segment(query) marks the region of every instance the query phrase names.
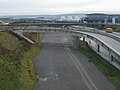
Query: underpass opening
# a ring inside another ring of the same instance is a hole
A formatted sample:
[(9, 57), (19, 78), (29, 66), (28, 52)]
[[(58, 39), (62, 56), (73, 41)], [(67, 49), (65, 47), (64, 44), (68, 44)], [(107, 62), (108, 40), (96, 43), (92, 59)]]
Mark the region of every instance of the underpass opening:
[[(43, 33), (46, 35), (47, 34), (48, 38), (44, 37), (43, 38), (42, 43), (45, 48), (47, 46), (52, 47), (64, 47), (71, 48), (75, 48), (75, 46), (73, 44), (73, 38), (71, 34), (60, 32), (62, 33), (58, 32), (48, 32), (50, 33)], [(52, 36), (53, 34), (55, 37), (55, 38)], [(61, 38), (59, 37), (64, 36)], [(57, 42), (56, 40), (57, 38)], [(58, 33), (59, 33), (59, 34), (58, 35)], [(53, 39), (50, 39), (51, 38)]]

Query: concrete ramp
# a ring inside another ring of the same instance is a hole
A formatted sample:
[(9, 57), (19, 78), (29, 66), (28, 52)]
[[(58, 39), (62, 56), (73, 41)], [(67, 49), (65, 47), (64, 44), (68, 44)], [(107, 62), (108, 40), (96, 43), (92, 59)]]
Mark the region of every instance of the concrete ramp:
[(30, 39), (26, 37), (23, 35), (22, 36), (23, 38), (29, 42), (33, 44), (36, 43), (34, 42)]
[(23, 33), (24, 32), (16, 31), (11, 31), (23, 38), (29, 42), (29, 43), (34, 44), (36, 42), (34, 42), (30, 39), (24, 36)]

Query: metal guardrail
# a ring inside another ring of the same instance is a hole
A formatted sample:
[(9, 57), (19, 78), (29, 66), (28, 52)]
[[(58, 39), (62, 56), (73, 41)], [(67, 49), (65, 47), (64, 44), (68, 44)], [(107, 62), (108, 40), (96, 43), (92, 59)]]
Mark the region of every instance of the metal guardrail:
[(103, 45), (108, 48), (109, 48), (110, 53), (111, 52), (115, 52), (113, 53), (116, 54), (119, 58), (119, 63), (120, 61), (120, 52), (117, 51), (110, 46), (108, 44), (97, 37), (91, 34), (86, 33), (88, 32), (76, 31), (71, 31), (73, 30), (69, 31), (68, 32), (72, 33), (70, 32), (75, 33), (77, 33), (87, 35), (91, 37), (96, 39), (98, 41)]

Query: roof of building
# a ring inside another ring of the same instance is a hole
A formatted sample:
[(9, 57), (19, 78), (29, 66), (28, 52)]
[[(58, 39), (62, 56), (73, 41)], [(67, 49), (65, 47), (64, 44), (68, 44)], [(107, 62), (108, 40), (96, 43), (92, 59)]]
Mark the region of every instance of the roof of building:
[(98, 13), (92, 13), (90, 14), (85, 14), (88, 15), (98, 15), (111, 16), (120, 16), (120, 14), (110, 14)]
[(106, 15), (108, 14), (98, 13), (93, 13), (89, 14), (85, 14), (88, 15)]

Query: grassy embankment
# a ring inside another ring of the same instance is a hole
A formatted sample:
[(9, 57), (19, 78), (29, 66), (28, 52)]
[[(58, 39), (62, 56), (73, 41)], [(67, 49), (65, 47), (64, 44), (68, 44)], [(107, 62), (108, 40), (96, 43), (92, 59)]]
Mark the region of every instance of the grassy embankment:
[[(32, 57), (36, 55), (37, 54), (39, 50), (37, 45), (32, 45), (28, 43), (22, 39), (19, 39), (13, 35), (7, 32), (0, 32), (0, 73), (1, 71), (0, 76), (0, 90), (32, 90), (34, 84), (36, 80), (35, 72), (34, 69), (32, 61)], [(41, 37), (42, 39), (42, 34)]]
[(111, 27), (114, 29), (113, 30), (117, 32), (120, 32), (120, 25), (115, 25)]
[[(115, 67), (110, 64), (104, 59), (99, 55), (91, 49), (90, 50), (89, 46), (81, 41), (79, 41), (79, 51), (88, 57), (90, 62), (94, 63), (103, 74), (117, 87), (117, 90), (120, 90), (120, 70), (116, 69)], [(72, 41), (75, 42), (75, 40)]]

